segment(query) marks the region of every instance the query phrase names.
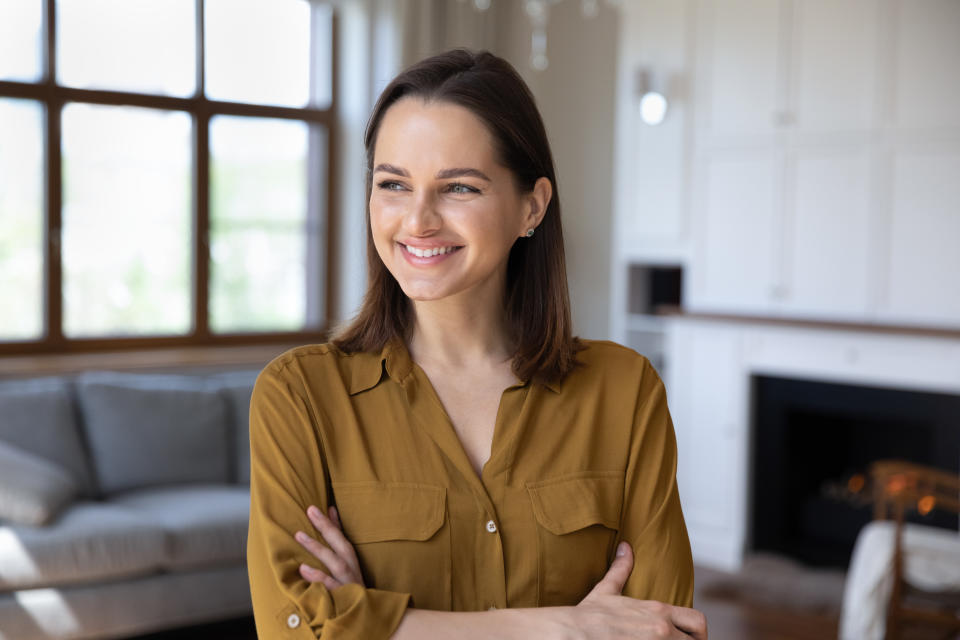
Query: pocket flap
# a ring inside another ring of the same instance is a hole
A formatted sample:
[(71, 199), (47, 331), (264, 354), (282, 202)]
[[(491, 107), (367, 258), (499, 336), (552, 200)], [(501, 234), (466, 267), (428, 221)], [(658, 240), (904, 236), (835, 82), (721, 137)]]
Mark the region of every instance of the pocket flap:
[(445, 505), (446, 491), (444, 487), (412, 483), (384, 483), (371, 481), (355, 483), (333, 483), (332, 487), (345, 536), (354, 544), (392, 540), (409, 540), (422, 541), (430, 538), (442, 527), (445, 517)]
[(599, 524), (618, 531), (623, 492), (623, 474), (619, 472), (581, 472), (574, 475), (526, 484), (532, 503), (535, 517), (544, 528), (557, 535), (569, 533), (594, 524)]

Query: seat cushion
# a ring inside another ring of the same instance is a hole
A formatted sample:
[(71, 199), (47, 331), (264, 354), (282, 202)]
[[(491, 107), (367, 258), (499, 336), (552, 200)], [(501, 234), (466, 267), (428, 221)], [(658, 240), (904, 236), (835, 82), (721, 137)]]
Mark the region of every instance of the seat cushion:
[[(104, 640), (110, 638), (131, 638), (145, 633), (247, 616), (253, 611), (245, 564), (186, 572), (163, 573), (118, 580), (56, 588), (24, 590), (10, 593), (0, 593), (0, 638), (7, 640)], [(210, 637), (214, 634), (188, 631), (173, 633), (172, 637), (189, 638)]]
[(78, 492), (79, 488), (68, 472), (57, 464), (0, 440), (0, 521), (31, 525), (44, 525), (54, 519)]
[(98, 483), (104, 495), (141, 487), (190, 482), (228, 482), (229, 437), (226, 399), (204, 378), (189, 375), (135, 374), (92, 372), (78, 376), (76, 390)]
[(160, 528), (165, 532), (167, 542), (164, 566), (171, 569), (178, 569), (245, 562), (247, 530), (249, 518), (249, 492), (247, 488), (234, 485), (194, 485), (190, 486), (174, 486), (135, 490), (114, 496), (111, 501), (136, 516), (137, 520)]
[(65, 584), (148, 573), (161, 567), (165, 559), (164, 531), (153, 522), (145, 521), (136, 513), (107, 503), (84, 501), (72, 504), (52, 526), (41, 527), (7, 524), (0, 527), (0, 591)]
[(96, 489), (86, 451), (77, 421), (69, 382), (60, 378), (38, 378), (29, 380), (3, 381), (0, 386), (0, 440), (45, 459), (67, 470), (79, 487), (81, 497), (95, 497)]

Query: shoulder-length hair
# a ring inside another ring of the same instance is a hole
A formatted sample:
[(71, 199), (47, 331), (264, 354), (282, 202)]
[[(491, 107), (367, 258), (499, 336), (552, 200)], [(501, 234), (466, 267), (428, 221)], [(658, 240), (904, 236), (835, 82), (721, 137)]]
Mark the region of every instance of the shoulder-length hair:
[(485, 124), (491, 133), (498, 161), (510, 170), (520, 191), (531, 192), (538, 178), (546, 176), (554, 189), (545, 215), (532, 238), (518, 238), (508, 256), (505, 309), (515, 348), (511, 369), (520, 380), (560, 381), (575, 365), (575, 354), (584, 347), (571, 333), (571, 319), (560, 214), (561, 210), (553, 160), (544, 125), (531, 92), (516, 70), (508, 62), (488, 52), (456, 49), (424, 59), (403, 71), (384, 89), (373, 109), (365, 134), (366, 164), (368, 290), (358, 315), (331, 340), (344, 352), (379, 351), (394, 337), (409, 338), (412, 327), (410, 301), (377, 253), (372, 236), (369, 207), (375, 146), (379, 128), (386, 111), (401, 98), (415, 96), (427, 101), (440, 101), (466, 107)]

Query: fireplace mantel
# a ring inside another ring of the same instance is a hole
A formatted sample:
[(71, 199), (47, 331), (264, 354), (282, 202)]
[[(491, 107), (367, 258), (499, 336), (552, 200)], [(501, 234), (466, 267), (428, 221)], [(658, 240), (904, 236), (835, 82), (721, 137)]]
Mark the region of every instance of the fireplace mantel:
[(740, 319), (678, 316), (667, 319), (667, 367), (665, 383), (679, 446), (678, 482), (695, 558), (699, 564), (729, 570), (738, 569), (749, 546), (750, 447), (752, 377), (763, 375), (890, 388), (960, 394), (960, 337), (888, 332), (856, 332), (845, 329), (751, 322)]

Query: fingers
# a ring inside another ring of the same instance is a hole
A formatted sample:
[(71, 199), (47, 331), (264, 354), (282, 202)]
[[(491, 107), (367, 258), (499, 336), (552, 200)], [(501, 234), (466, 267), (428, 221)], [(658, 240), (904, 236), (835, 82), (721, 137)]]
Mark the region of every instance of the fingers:
[(332, 577), (341, 583), (353, 582), (354, 574), (353, 568), (347, 560), (336, 553), (331, 549), (299, 530), (295, 535), (296, 540), (316, 558), (321, 561)]
[(707, 623), (705, 615), (698, 610), (682, 607), (672, 606), (670, 612), (670, 619), (674, 626), (696, 640), (707, 640)]
[(633, 568), (633, 552), (628, 542), (624, 541), (618, 545), (617, 552), (613, 562), (605, 575), (590, 592), (587, 597), (594, 595), (619, 595)]
[(321, 562), (325, 571), (303, 564), (299, 568), (301, 576), (311, 582), (321, 582), (330, 589), (344, 584), (353, 583), (364, 584), (357, 557), (352, 545), (342, 532), (338, 513), (334, 507), (329, 507), (328, 516), (324, 516), (317, 507), (311, 505), (307, 510), (308, 519), (322, 535), (323, 543), (300, 530), (294, 534), (295, 539), (316, 558)]
[(324, 540), (335, 553), (359, 573), (359, 566), (353, 546), (343, 533), (340, 527), (339, 517), (334, 507), (330, 507), (331, 512), (337, 516), (335, 520), (329, 516), (324, 516), (318, 508), (312, 505), (307, 510), (308, 517), (313, 525), (321, 534)]
[(321, 570), (309, 566), (303, 563), (299, 567), (299, 572), (302, 577), (309, 582), (322, 582), (330, 591), (342, 584)]

